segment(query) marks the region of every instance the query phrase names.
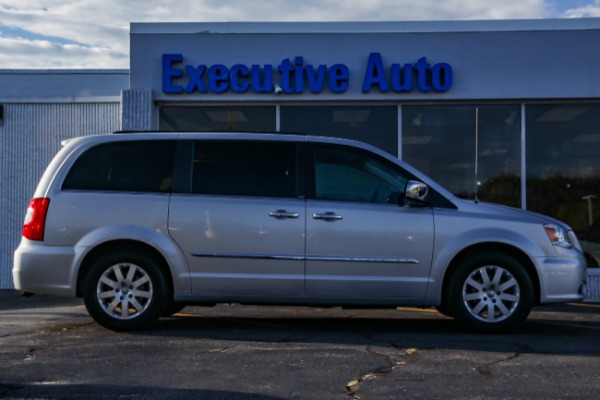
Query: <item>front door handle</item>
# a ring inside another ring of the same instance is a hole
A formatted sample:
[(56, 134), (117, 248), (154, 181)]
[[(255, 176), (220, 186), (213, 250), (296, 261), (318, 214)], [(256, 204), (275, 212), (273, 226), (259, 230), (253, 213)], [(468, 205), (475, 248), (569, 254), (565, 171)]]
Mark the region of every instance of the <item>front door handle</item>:
[(278, 219), (294, 219), (299, 218), (299, 213), (295, 212), (289, 212), (286, 210), (275, 210), (277, 211), (273, 211), (269, 212), (269, 216)]
[(343, 216), (335, 213), (333, 212), (327, 212), (323, 213), (315, 213), (312, 215), (313, 219), (329, 221), (334, 221), (343, 219)]

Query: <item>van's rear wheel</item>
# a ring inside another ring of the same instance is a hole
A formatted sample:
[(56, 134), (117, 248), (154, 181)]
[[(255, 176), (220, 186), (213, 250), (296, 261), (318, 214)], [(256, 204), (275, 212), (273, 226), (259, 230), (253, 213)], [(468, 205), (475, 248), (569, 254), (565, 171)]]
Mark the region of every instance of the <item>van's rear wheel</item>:
[(166, 280), (158, 263), (152, 258), (144, 254), (139, 254), (120, 251), (107, 254), (94, 262), (84, 282), (84, 298), (86, 307), (90, 315), (100, 324), (109, 329), (120, 331), (137, 329), (145, 326), (155, 321), (164, 314), (170, 294)]
[(485, 331), (504, 331), (512, 328), (526, 319), (533, 305), (534, 298), (532, 281), (523, 265), (517, 260), (505, 254), (492, 252), (473, 254), (465, 258), (460, 264), (449, 282), (449, 289), (451, 309), (456, 319), (475, 329)]

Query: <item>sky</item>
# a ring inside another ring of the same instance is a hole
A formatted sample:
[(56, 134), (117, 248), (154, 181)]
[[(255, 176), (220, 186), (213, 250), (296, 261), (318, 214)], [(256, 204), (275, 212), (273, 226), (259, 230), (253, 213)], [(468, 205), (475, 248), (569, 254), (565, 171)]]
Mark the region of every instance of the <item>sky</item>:
[(0, 1), (0, 69), (129, 69), (129, 23), (134, 22), (210, 22), (233, 21), (386, 21), (531, 19), (600, 17), (600, 0), (169, 0), (20, 0)]

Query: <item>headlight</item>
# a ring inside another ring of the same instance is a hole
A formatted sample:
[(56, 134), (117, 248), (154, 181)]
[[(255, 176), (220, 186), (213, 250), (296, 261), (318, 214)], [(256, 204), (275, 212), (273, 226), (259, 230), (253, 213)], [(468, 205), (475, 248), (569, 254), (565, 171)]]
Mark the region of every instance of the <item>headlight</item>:
[(553, 245), (561, 246), (562, 247), (569, 248), (574, 247), (569, 237), (563, 228), (557, 225), (553, 224), (545, 224), (544, 228), (549, 238)]

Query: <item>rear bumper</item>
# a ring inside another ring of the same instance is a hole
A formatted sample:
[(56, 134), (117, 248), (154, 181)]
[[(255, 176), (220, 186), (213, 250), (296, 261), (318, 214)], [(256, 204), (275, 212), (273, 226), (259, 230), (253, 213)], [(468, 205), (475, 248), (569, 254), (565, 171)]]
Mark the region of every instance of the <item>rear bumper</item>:
[(76, 297), (76, 275), (73, 263), (75, 256), (72, 247), (62, 247), (46, 246), (41, 242), (36, 242), (23, 238), (14, 255), (13, 277), (15, 288), (20, 291), (32, 293), (56, 296)]

